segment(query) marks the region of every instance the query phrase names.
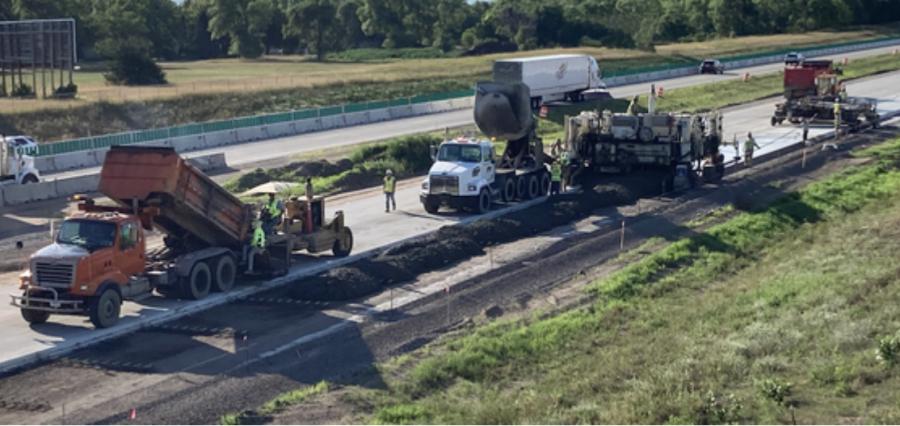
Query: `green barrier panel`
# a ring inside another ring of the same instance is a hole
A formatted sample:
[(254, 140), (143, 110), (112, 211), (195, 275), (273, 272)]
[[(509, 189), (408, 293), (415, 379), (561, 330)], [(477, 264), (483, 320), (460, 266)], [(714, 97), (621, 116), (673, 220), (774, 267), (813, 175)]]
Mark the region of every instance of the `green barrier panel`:
[(370, 106), (370, 103), (354, 103), (352, 104), (348, 104), (344, 105), (344, 112), (349, 113), (361, 112), (366, 111), (374, 108)]
[(188, 125), (178, 126), (170, 128), (170, 133), (172, 137), (179, 137), (195, 135), (203, 133), (203, 128), (202, 124), (190, 124)]
[(341, 106), (336, 106), (332, 107), (324, 107), (319, 109), (319, 115), (323, 117), (328, 116), (337, 115), (341, 114), (343, 110)]
[(308, 109), (304, 110), (298, 110), (291, 113), (292, 117), (292, 121), (316, 118), (318, 114), (316, 109)]
[(169, 134), (169, 128), (163, 128), (161, 129), (154, 129), (137, 132), (133, 133), (132, 139), (133, 143), (150, 142), (156, 140), (163, 140), (168, 138)]
[(261, 117), (261, 121), (265, 124), (274, 124), (284, 122), (292, 121), (292, 116), (291, 112), (286, 112), (284, 113), (270, 114)]

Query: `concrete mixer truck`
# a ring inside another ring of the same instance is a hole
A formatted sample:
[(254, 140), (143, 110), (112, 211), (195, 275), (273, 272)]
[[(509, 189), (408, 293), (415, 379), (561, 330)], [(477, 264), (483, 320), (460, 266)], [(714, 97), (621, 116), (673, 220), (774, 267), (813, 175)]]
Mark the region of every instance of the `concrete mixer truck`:
[[(481, 213), (489, 210), (495, 200), (506, 202), (531, 199), (546, 194), (550, 185), (550, 175), (546, 164), (542, 141), (536, 134), (536, 123), (531, 106), (531, 95), (527, 85), (520, 83), (505, 83), (490, 81), (476, 84), (474, 119), (478, 129), (491, 140), (465, 137), (443, 141), (433, 154), (434, 163), (421, 185), (420, 200), (427, 212), (436, 214), (441, 206), (475, 211)], [(506, 141), (503, 153), (497, 159), (494, 144), (496, 140)]]

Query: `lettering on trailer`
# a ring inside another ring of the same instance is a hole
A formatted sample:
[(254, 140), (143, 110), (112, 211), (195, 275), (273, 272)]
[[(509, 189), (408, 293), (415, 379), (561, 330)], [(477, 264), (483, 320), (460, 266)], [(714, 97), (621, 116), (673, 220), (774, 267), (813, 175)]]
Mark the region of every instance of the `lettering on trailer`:
[(564, 78), (567, 71), (567, 65), (564, 61), (560, 66), (556, 73), (556, 78), (560, 80)]

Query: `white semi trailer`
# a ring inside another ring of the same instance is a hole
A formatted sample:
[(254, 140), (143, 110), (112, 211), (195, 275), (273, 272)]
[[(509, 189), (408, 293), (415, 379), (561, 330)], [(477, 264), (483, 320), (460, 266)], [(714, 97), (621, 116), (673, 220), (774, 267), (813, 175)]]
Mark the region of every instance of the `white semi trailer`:
[(493, 63), (493, 82), (510, 84), (519, 83), (527, 85), (530, 91), (532, 109), (537, 109), (543, 103), (562, 100), (570, 100), (574, 102), (583, 100), (585, 92), (605, 88), (605, 84), (601, 81), (601, 73), (596, 59), (590, 55), (568, 54), (498, 60)]

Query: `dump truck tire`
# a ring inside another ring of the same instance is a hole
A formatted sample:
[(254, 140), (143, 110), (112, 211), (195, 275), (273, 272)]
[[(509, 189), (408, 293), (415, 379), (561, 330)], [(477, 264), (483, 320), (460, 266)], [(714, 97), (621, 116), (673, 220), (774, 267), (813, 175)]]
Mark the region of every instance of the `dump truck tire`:
[(237, 271), (236, 262), (232, 256), (225, 254), (216, 261), (214, 285), (214, 290), (220, 292), (229, 292), (233, 287), (236, 279)]
[(49, 312), (37, 310), (21, 308), (21, 314), (24, 320), (30, 324), (41, 324), (46, 323), (50, 316)]
[(351, 253), (353, 245), (353, 235), (351, 229), (344, 227), (340, 232), (337, 239), (334, 242), (332, 250), (335, 257), (346, 257)]
[(92, 300), (89, 306), (89, 314), (90, 320), (96, 328), (107, 328), (116, 324), (119, 319), (122, 301), (118, 292), (112, 288), (107, 287), (100, 295)]
[(182, 293), (185, 298), (195, 300), (200, 300), (207, 296), (212, 286), (213, 277), (207, 262), (197, 262), (193, 266), (189, 275), (186, 280), (182, 282)]

